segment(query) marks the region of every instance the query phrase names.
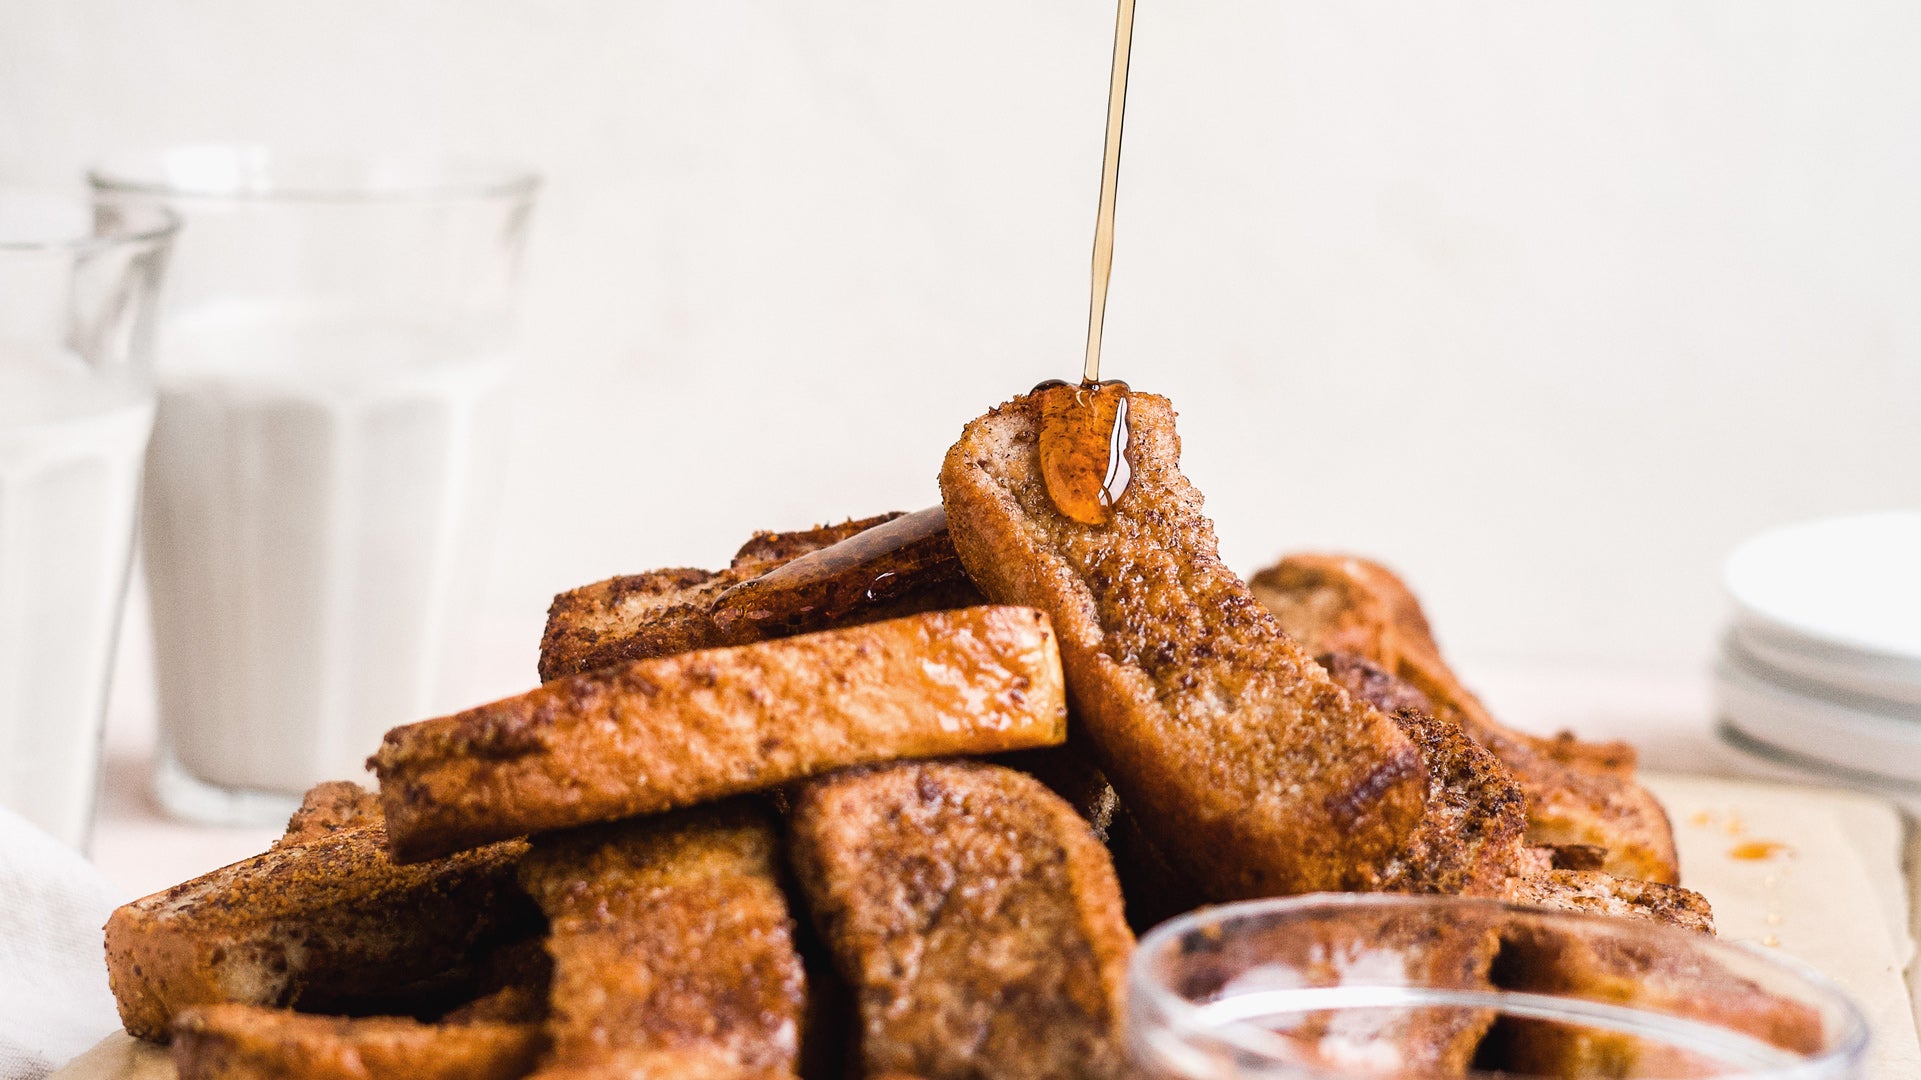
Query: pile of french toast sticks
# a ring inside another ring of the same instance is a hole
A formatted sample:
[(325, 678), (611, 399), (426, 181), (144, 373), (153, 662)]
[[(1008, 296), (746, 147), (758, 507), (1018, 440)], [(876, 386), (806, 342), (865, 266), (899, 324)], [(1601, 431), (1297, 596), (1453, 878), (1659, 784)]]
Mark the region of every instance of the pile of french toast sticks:
[[(1127, 486), (1101, 525), (1072, 520), (1049, 498), (1039, 443), (1044, 387), (969, 423), (940, 469), (941, 507), (750, 539), (725, 570), (670, 569), (604, 581), (557, 597), (540, 647), (540, 685), (521, 696), (391, 730), (371, 759), (378, 795), (345, 781), (316, 787), (272, 850), (120, 908), (105, 928), (112, 987), (128, 1033), (166, 1043), (185, 1079), (279, 1077), (1062, 1080), (1128, 1076), (1120, 1035), (1125, 971), (1137, 930), (1207, 902), (1333, 890), (1472, 895), (1713, 931), (1707, 903), (1681, 886), (1665, 812), (1636, 781), (1630, 747), (1528, 735), (1500, 725), (1448, 669), (1414, 597), (1388, 569), (1356, 557), (1294, 555), (1245, 583), (1223, 564), (1199, 494), (1179, 471), (1174, 411), (1162, 397), (1127, 394)], [(1408, 964), (1457, 971), (1463, 985), (1555, 992), (1606, 985), (1613, 1000), (1673, 1005), (1678, 977), (1660, 954), (1624, 955), (1492, 929), (1407, 943)], [(1467, 1014), (1383, 1023), (1395, 1076), (1452, 1076), (1480, 1068), (1543, 1076), (1618, 1075), (1632, 1047), (1594, 1035)], [(1790, 1047), (1819, 1038), (1818, 1019), (1731, 977), (1724, 996), (1686, 1007)]]

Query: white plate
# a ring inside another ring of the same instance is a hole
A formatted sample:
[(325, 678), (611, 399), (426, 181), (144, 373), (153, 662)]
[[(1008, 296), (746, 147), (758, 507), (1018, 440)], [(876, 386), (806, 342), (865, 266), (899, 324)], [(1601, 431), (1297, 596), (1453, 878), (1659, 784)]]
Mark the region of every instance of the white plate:
[(1779, 636), (1921, 665), (1921, 511), (1908, 510), (1830, 518), (1773, 529), (1742, 543), (1724, 566), (1724, 585), (1743, 618), (1779, 631)]
[(1764, 669), (1756, 669), (1737, 653), (1725, 653), (1716, 671), (1721, 720), (1747, 738), (1799, 755), (1867, 775), (1912, 785), (1921, 784), (1921, 724), (1906, 716), (1793, 689), (1769, 678)]
[(1921, 722), (1921, 663), (1833, 647), (1824, 647), (1797, 636), (1784, 636), (1771, 625), (1738, 618), (1731, 627), (1723, 651), (1743, 657), (1747, 666), (1766, 672), (1773, 681), (1823, 696), (1859, 697), (1864, 705)]

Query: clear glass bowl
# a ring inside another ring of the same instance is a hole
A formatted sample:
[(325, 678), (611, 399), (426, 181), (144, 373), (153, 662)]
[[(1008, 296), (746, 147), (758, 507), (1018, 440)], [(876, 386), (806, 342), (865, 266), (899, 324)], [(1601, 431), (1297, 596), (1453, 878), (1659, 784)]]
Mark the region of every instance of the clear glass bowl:
[(1448, 897), (1327, 894), (1233, 904), (1200, 910), (1162, 924), (1143, 938), (1130, 968), (1127, 1043), (1140, 1080), (1313, 1080), (1328, 1078), (1506, 1077), (1715, 1078), (1754, 1080), (1851, 1080), (1858, 1077), (1869, 1034), (1861, 1012), (1836, 985), (1786, 958), (1665, 925)]

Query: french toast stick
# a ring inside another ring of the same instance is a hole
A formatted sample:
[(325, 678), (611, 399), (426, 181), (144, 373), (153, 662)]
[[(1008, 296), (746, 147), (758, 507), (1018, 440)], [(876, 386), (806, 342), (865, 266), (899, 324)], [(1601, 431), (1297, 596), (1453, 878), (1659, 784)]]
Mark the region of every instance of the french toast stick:
[(351, 780), (320, 783), (305, 793), (301, 804), (291, 817), (283, 836), (274, 842), (273, 848), (296, 846), (333, 834), (363, 827), (382, 820), (377, 795)]
[(994, 756), (989, 762), (1032, 775), (1073, 806), (1107, 848), (1121, 886), (1128, 924), (1138, 933), (1204, 902), (1185, 877), (1174, 870), (1137, 824), (1093, 760), (1091, 748), (1071, 733), (1068, 741), (1061, 746)]
[(991, 753), (1057, 744), (1065, 737), (1065, 704), (1055, 637), (1044, 614), (1024, 607), (981, 607), (926, 614), (743, 646), (662, 657), (557, 680), (519, 697), (390, 731), (369, 764), (379, 776), (391, 850), (405, 862), (508, 837), (649, 813), (771, 787), (837, 768), (896, 758)]
[(539, 670), (543, 681), (639, 659), (760, 640), (984, 602), (965, 577), (947, 536), (944, 514), (937, 508), (910, 514), (890, 514), (792, 533), (759, 533), (743, 546), (728, 568), (712, 572), (683, 567), (618, 577), (562, 593), (553, 601), (543, 637)]
[(1038, 394), (1016, 398), (969, 424), (943, 463), (941, 486), (952, 538), (970, 577), (990, 599), (1039, 607), (1053, 618), (1074, 713), (1108, 779), (1163, 853), (1212, 900), (1380, 886), (1383, 869), (1404, 846), (1425, 812), (1426, 775), (1419, 749), (1384, 714), (1343, 691), (1293, 643), (1222, 561), (1199, 494), (1179, 472), (1173, 409), (1164, 398), (1135, 392), (1129, 398), (1131, 480), (1104, 526), (1080, 525), (1058, 512), (1049, 500), (1037, 456)]
[(938, 506), (899, 516), (821, 548), (798, 556), (722, 592), (713, 602), (712, 615), (735, 641), (761, 640), (933, 610), (976, 605), (985, 602), (966, 576), (951, 542), (943, 508)]
[(1606, 849), (1602, 868), (1615, 876), (1675, 884), (1679, 874), (1671, 827), (1656, 798), (1632, 779), (1634, 751), (1623, 743), (1588, 744), (1567, 735), (1543, 739), (1501, 726), (1444, 662), (1416, 598), (1400, 578), (1378, 563), (1346, 555), (1290, 555), (1253, 578), (1253, 592), (1279, 619), (1284, 629), (1311, 650), (1357, 653), (1415, 686), (1432, 700), (1435, 714), (1456, 721), (1468, 735), (1507, 765), (1528, 799), (1531, 842), (1544, 845), (1595, 845)]
[[(1744, 1033), (1783, 1049), (1807, 1055), (1822, 1047), (1823, 1024), (1818, 1010), (1804, 1002), (1775, 994), (1725, 964), (1651, 938), (1621, 936), (1598, 919), (1593, 927), (1568, 927), (1515, 920), (1505, 927), (1492, 978), (1501, 989), (1589, 1000), (1694, 1020), (1729, 1031)], [(1626, 1032), (1509, 1016), (1497, 1022), (1481, 1051), (1481, 1065), (1510, 1074), (1529, 1076), (1664, 1076), (1724, 1076), (1726, 1063), (1700, 1057), (1663, 1042), (1642, 1039)], [(1671, 922), (1643, 909), (1630, 916)]]
[(1108, 854), (1071, 806), (1029, 775), (982, 763), (912, 762), (839, 773), (803, 785), (790, 818), (791, 859), (819, 930), (856, 995), (860, 1026), (858, 1041), (866, 1076), (898, 1072), (935, 1080), (1107, 1080), (1120, 1075), (1119, 1035), (1125, 966), (1134, 944)]
[(1712, 910), (1706, 898), (1687, 888), (1642, 880), (1620, 878), (1598, 871), (1555, 870), (1515, 881), (1508, 899), (1522, 905), (1663, 923), (1709, 935), (1715, 934)]
[[(397, 866), (389, 859), (381, 816), (349, 793), (322, 785), (295, 816), (289, 836), (264, 853), (117, 908), (104, 928), (109, 979), (127, 1032), (150, 1041), (167, 1039), (173, 1017), (185, 1007), (223, 1003), (332, 1009), (437, 976), (464, 959), (474, 944), (518, 916), (520, 903), (512, 878), (526, 844), (513, 840), (412, 866)], [(351, 821), (330, 829), (318, 824), (322, 805), (344, 800)]]
[(671, 568), (615, 577), (560, 593), (551, 604), (540, 649), (539, 676), (544, 681), (637, 659), (733, 644), (710, 614), (712, 602), (723, 591), (801, 555), (830, 545), (900, 515), (885, 514), (806, 530), (756, 533), (738, 552), (729, 567), (717, 572), (693, 568)]
[(520, 869), (523, 885), (549, 917), (548, 949), (555, 963), (547, 1029), (552, 1045), (534, 1076), (540, 1080), (773, 1080), (795, 1076), (807, 992), (792, 921), (779, 882), (778, 834), (770, 818), (756, 806), (736, 801), (671, 814), (541, 836)]
[(1432, 703), (1420, 689), (1357, 655), (1331, 652), (1318, 658), (1331, 675), (1354, 693), (1393, 715), (1423, 747), (1432, 772), (1430, 808), (1411, 850), (1411, 862), (1438, 862), (1439, 868), (1420, 875), (1431, 881), (1466, 883), (1464, 887), (1439, 890), (1496, 897), (1527, 905), (1663, 922), (1713, 934), (1712, 914), (1706, 898), (1680, 886), (1618, 877), (1599, 871), (1573, 871), (1546, 864), (1562, 853), (1526, 850), (1525, 800), (1516, 784), (1486, 750), (1464, 737), (1459, 727), (1431, 715)]
[(531, 1023), (478, 1022), (466, 1024), (427, 1024), (410, 1018), (318, 1016), (255, 1005), (224, 1004), (190, 1007), (175, 1021), (171, 1055), (181, 1080), (515, 1080), (532, 1069), (546, 1041), (539, 1025)]
[(1417, 690), (1364, 659), (1347, 654), (1325, 654), (1318, 661), (1332, 678), (1357, 698), (1368, 701), (1392, 717), (1403, 732), (1420, 747), (1428, 776), (1427, 810), (1407, 843), (1383, 873), (1383, 887), (1391, 890), (1499, 897), (1509, 895), (1511, 879), (1547, 869), (1526, 843), (1526, 803), (1518, 783), (1492, 754), (1468, 738), (1458, 725), (1427, 710)]
[[(1500, 946), (1501, 911), (1494, 907), (1438, 913), (1414, 907), (1346, 908), (1335, 905), (1266, 924), (1255, 921), (1231, 934), (1190, 933), (1180, 941), (1185, 957), (1179, 964), (1188, 992), (1207, 993), (1234, 979), (1249, 989), (1264, 986), (1411, 986), (1483, 992), (1493, 989), (1488, 975)], [(1404, 1006), (1301, 1013), (1292, 1023), (1276, 1025), (1275, 1033), (1294, 1043), (1304, 1062), (1327, 1070), (1313, 1075), (1432, 1080), (1466, 1075), (1496, 1015), (1491, 1009), (1461, 1006)], [(1262, 961), (1289, 957), (1287, 982), (1263, 983)]]

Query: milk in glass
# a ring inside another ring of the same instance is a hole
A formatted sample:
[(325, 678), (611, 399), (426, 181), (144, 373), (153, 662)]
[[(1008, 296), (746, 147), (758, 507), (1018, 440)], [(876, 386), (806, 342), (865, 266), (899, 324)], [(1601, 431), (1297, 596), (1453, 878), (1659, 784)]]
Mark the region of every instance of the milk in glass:
[(127, 573), (145, 448), (155, 412), (151, 393), (132, 376), (102, 375), (72, 352), (0, 343), (0, 802), (70, 845), (82, 846), (90, 828), (105, 699)]
[(319, 779), (356, 777), (388, 727), (426, 717), (434, 703), (440, 661), (479, 578), (503, 452), (505, 358), (449, 332), (392, 319), (257, 305), (214, 305), (178, 316), (165, 334), (144, 533), (163, 709), (163, 768), (222, 789), (295, 794)]

